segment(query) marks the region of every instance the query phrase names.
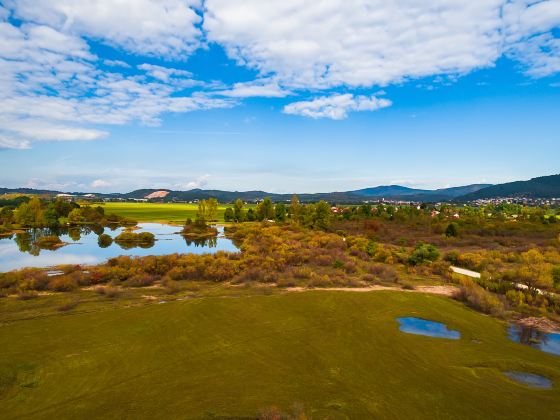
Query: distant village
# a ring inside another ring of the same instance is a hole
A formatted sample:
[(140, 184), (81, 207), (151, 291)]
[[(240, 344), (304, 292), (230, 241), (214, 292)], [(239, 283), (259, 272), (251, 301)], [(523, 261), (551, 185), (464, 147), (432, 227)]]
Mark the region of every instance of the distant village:
[[(490, 205), (515, 204), (530, 207), (541, 207), (545, 206), (552, 207), (560, 207), (560, 197), (554, 198), (503, 197), (496, 197), (498, 198), (480, 199), (458, 203), (476, 207), (484, 207)], [(90, 193), (86, 194), (73, 194), (61, 193), (56, 195), (56, 197), (70, 201), (80, 200), (91, 201), (118, 202), (164, 202), (170, 191), (162, 190), (158, 190), (146, 195), (142, 198), (136, 198), (116, 196), (98, 195)], [(421, 206), (427, 202), (400, 200), (388, 198), (376, 198), (358, 202), (362, 204), (378, 205), (381, 204), (397, 206), (414, 205)], [(199, 203), (198, 199), (183, 201), (172, 199), (171, 202), (184, 203)], [(448, 202), (429, 203), (434, 207), (438, 207), (450, 203)], [(248, 203), (258, 203), (266, 197), (264, 197), (252, 200), (244, 200)], [(349, 203), (340, 203), (344, 205)]]

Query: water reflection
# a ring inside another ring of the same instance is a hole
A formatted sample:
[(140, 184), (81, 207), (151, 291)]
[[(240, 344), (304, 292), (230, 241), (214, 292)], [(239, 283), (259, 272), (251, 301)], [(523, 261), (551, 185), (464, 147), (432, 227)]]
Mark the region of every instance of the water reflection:
[(445, 324), (413, 317), (406, 317), (402, 318), (397, 318), (397, 320), (400, 324), (400, 331), (411, 334), (422, 335), (439, 338), (444, 338), (458, 340), (461, 336), (459, 332), (454, 330), (449, 330)]
[(503, 372), (503, 374), (509, 378), (514, 381), (528, 386), (533, 388), (548, 389), (553, 388), (553, 382), (549, 379), (545, 377), (539, 375), (523, 372), (511, 372)]
[[(219, 228), (220, 236), (198, 240), (188, 239), (179, 234), (181, 227), (152, 223), (142, 223), (135, 232), (149, 232), (154, 234), (156, 240), (151, 243), (114, 243), (114, 238), (123, 232), (124, 228), (115, 226), (104, 227), (95, 225), (79, 227), (52, 229), (33, 229), (6, 237), (0, 238), (0, 272), (25, 267), (45, 267), (60, 264), (91, 264), (101, 262), (109, 258), (120, 255), (138, 256), (155, 255), (162, 255), (176, 253), (213, 253), (219, 251), (237, 252), (237, 248), (231, 241), (223, 236), (223, 228)], [(48, 236), (57, 236), (68, 245), (58, 248), (43, 249), (36, 244), (39, 239)]]
[(197, 247), (201, 247), (216, 248), (217, 246), (218, 241), (218, 237), (213, 237), (201, 239), (190, 239), (186, 237), (183, 236), (187, 246), (190, 247), (192, 246)]
[(536, 348), (542, 351), (558, 355), (560, 355), (560, 334), (550, 333), (546, 333), (533, 327), (531, 327), (520, 325), (511, 325), (508, 331), (508, 336), (510, 340)]

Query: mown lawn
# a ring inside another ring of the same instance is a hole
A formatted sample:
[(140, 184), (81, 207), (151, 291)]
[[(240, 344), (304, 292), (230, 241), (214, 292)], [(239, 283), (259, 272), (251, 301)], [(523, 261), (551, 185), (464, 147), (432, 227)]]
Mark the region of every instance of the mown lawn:
[[(405, 292), (380, 292), (362, 293), (313, 291), (280, 295), (193, 299), (146, 306), (114, 309), (96, 313), (64, 314), (0, 325), (0, 406), (3, 419), (20, 418), (208, 418), (253, 417), (263, 408), (274, 406), (286, 411), (298, 402), (313, 419), (332, 418), (369, 419), (373, 418), (434, 419), (560, 418), (560, 358), (508, 341), (503, 323), (475, 312), (448, 298)], [(400, 333), (395, 318), (399, 316), (417, 316), (444, 322), (463, 333), (458, 342)], [(500, 374), (501, 370), (531, 371), (549, 376), (558, 384), (554, 390), (535, 390), (513, 383)]]
[[(140, 222), (167, 222), (184, 223), (188, 217), (195, 220), (198, 206), (197, 204), (173, 203), (129, 203), (108, 202), (94, 205), (101, 205), (107, 214), (114, 213), (120, 216), (129, 217)], [(219, 221), (223, 222), (223, 218), (224, 212), (227, 206), (219, 204), (217, 216)]]

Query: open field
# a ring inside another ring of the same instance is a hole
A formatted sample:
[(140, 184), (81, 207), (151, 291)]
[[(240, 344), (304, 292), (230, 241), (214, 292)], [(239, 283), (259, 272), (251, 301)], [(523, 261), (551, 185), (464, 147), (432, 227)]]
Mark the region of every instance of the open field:
[[(178, 203), (128, 203), (109, 202), (105, 203), (96, 203), (96, 205), (101, 205), (105, 210), (105, 214), (114, 213), (123, 217), (128, 217), (141, 222), (162, 222), (184, 223), (187, 218), (195, 219), (198, 207), (198, 204)], [(218, 221), (223, 222), (224, 212), (228, 206), (224, 205), (219, 205), (217, 215)]]
[[(447, 298), (423, 294), (386, 291), (359, 293), (313, 291), (309, 292), (227, 298), (201, 298), (135, 307), (122, 307), (94, 313), (65, 313), (42, 318), (7, 323), (0, 326), (0, 404), (3, 418), (173, 418), (254, 417), (264, 408), (276, 406), (287, 413), (294, 404), (301, 404), (305, 412), (315, 418), (557, 418), (560, 414), (560, 392), (558, 386), (551, 390), (534, 390), (512, 382), (500, 374), (500, 370), (520, 370), (543, 374), (560, 384), (560, 358), (507, 341), (504, 323), (475, 312)], [(394, 317), (415, 316), (443, 322), (462, 333), (460, 341), (445, 340), (401, 333)]]

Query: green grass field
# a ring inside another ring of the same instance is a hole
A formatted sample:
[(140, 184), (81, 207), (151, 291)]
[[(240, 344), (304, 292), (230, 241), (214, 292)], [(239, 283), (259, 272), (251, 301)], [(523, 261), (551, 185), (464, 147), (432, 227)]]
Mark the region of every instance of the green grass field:
[[(163, 222), (184, 223), (187, 218), (195, 219), (198, 207), (198, 204), (154, 203), (128, 203), (109, 202), (105, 203), (97, 203), (94, 205), (100, 205), (104, 207), (106, 213), (114, 213), (120, 216), (129, 217), (140, 222)], [(224, 212), (227, 206), (223, 205), (219, 205), (217, 214), (219, 222), (223, 222), (223, 218)]]
[[(30, 418), (252, 418), (264, 407), (276, 406), (286, 411), (298, 402), (313, 419), (427, 418), (462, 419), (560, 418), (560, 358), (508, 341), (503, 323), (467, 309), (459, 303), (446, 298), (415, 293), (393, 292), (358, 293), (315, 291), (280, 295), (194, 299), (90, 313), (68, 313), (0, 325), (0, 405), (3, 419)], [(459, 342), (400, 333), (395, 318), (399, 316), (416, 316), (445, 322), (463, 334)], [(557, 385), (553, 390), (535, 390), (512, 382), (499, 373), (503, 370), (518, 370), (544, 374), (554, 380)]]

